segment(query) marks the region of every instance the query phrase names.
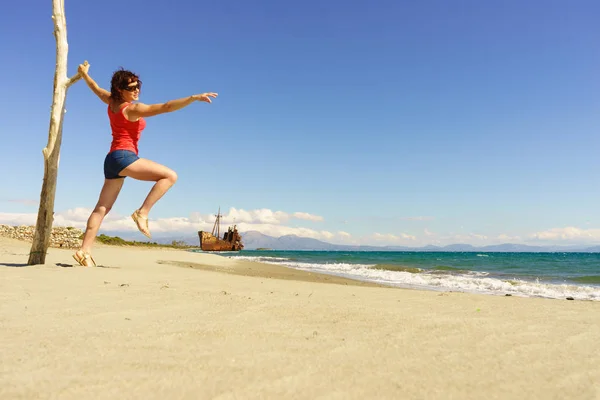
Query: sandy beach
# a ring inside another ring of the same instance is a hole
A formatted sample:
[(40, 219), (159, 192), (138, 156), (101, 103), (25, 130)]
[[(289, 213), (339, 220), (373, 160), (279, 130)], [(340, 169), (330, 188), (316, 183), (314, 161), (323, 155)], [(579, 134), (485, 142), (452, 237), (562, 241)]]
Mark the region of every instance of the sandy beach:
[(0, 237), (0, 399), (282, 399), (363, 399), (367, 398), (440, 399), (600, 399), (600, 303), (397, 289), (263, 264), (238, 261), (217, 255), (175, 250), (98, 246), (93, 254), (101, 268), (75, 267), (71, 251), (51, 248), (44, 266), (25, 266), (31, 243)]

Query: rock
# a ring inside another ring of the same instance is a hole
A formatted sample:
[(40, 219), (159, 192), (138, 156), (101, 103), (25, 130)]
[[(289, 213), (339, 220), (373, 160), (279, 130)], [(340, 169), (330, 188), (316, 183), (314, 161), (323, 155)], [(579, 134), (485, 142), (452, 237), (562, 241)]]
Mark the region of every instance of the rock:
[[(60, 248), (75, 249), (80, 247), (82, 242), (80, 238), (84, 231), (71, 227), (53, 227), (50, 240), (50, 247)], [(32, 242), (35, 230), (35, 226), (17, 226), (1, 225), (0, 223), (0, 236)]]

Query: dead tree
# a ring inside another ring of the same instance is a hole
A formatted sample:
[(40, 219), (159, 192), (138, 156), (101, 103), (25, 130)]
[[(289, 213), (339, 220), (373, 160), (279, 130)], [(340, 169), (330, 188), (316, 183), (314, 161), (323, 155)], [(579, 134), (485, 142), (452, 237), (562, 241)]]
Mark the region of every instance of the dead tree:
[(33, 241), (29, 256), (28, 265), (44, 264), (48, 247), (50, 243), (54, 213), (54, 206), (60, 149), (62, 138), (62, 129), (65, 110), (65, 103), (67, 91), (70, 86), (81, 78), (78, 74), (70, 78), (67, 77), (67, 59), (68, 49), (64, 0), (53, 0), (53, 8), (54, 34), (56, 42), (56, 64), (54, 80), (54, 90), (47, 146), (42, 151), (44, 159), (44, 175), (40, 198), (39, 208)]

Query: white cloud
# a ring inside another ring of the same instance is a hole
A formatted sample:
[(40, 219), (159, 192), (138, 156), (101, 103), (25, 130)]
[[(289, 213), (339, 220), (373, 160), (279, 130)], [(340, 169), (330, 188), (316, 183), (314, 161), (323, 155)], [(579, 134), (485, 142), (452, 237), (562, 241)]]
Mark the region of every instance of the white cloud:
[[(293, 227), (285, 224), (294, 218), (312, 221), (322, 221), (322, 217), (300, 212), (290, 213), (265, 209), (247, 210), (232, 208), (224, 214), (221, 226), (222, 231), (231, 225), (236, 224), (241, 232), (254, 230), (273, 237), (292, 235), (312, 238), (338, 244), (387, 245), (403, 245), (420, 246), (430, 244), (444, 245), (458, 243), (466, 243), (478, 246), (497, 243), (523, 243), (529, 241), (555, 243), (584, 244), (600, 242), (600, 229), (583, 229), (571, 226), (545, 230), (522, 236), (505, 234), (490, 236), (479, 233), (460, 233), (440, 234), (424, 229), (421, 238), (405, 233), (377, 233), (356, 237), (345, 231), (332, 232), (327, 230), (316, 230), (305, 227)], [(211, 231), (215, 220), (214, 213), (204, 214), (195, 212), (187, 216), (164, 218), (150, 218), (150, 228), (153, 233), (165, 235), (171, 234), (195, 233), (199, 230)], [(92, 210), (87, 208), (76, 208), (54, 213), (54, 226), (71, 226), (83, 229)], [(129, 216), (111, 212), (104, 221), (100, 232), (124, 232), (137, 233), (137, 228)], [(36, 213), (0, 213), (0, 224), (15, 225), (36, 225)]]
[[(206, 229), (210, 224), (203, 222), (196, 224), (191, 222), (189, 218), (179, 218), (170, 218), (150, 219), (151, 229), (154, 232), (172, 232), (191, 231), (195, 229), (195, 226), (200, 226)], [(93, 210), (84, 208), (76, 208), (54, 214), (53, 226), (68, 226), (85, 229), (90, 214)], [(122, 216), (115, 213), (109, 213), (103, 222), (101, 227), (101, 231), (113, 231), (136, 232), (137, 228), (135, 224), (129, 216)], [(0, 224), (13, 225), (36, 225), (36, 214), (0, 213)]]
[[(239, 223), (260, 224), (273, 224), (271, 225), (284, 224), (293, 218), (311, 221), (322, 221), (323, 217), (303, 212), (296, 212), (291, 214), (281, 211), (274, 211), (267, 209), (260, 209), (247, 211), (242, 209), (238, 209), (231, 207), (228, 214), (223, 214), (222, 222), (229, 224)], [(210, 214), (203, 218), (205, 220), (214, 220), (214, 215)]]
[(547, 230), (534, 233), (530, 235), (531, 239), (543, 241), (568, 241), (591, 242), (600, 241), (600, 229), (582, 229), (574, 227), (564, 227), (562, 228), (554, 228)]
[(398, 238), (398, 237), (392, 234), (385, 234), (377, 233), (377, 232), (372, 235), (375, 240), (397, 240)]
[[(288, 235), (293, 235), (342, 244), (368, 244), (373, 242), (373, 237), (364, 238), (365, 242), (360, 239), (354, 239), (350, 233), (341, 231), (335, 233), (325, 230), (315, 230), (304, 227), (291, 227), (284, 224), (290, 214), (282, 212), (273, 212), (267, 209), (244, 211), (246, 210), (231, 209), (229, 213), (223, 215), (221, 229), (225, 230), (230, 224), (236, 224), (240, 232), (251, 231), (257, 231), (270, 236), (277, 237)], [(180, 233), (194, 233), (200, 230), (212, 231), (215, 219), (214, 214), (203, 214), (195, 212), (186, 217), (156, 218), (150, 217), (149, 223), (151, 232), (157, 234)], [(84, 230), (89, 216), (92, 210), (85, 208), (75, 208), (55, 213), (54, 226), (72, 226)], [(129, 216), (112, 212), (107, 215), (101, 226), (100, 232), (124, 232), (137, 233), (137, 228)], [(36, 225), (36, 213), (0, 213), (0, 224), (17, 225)], [(415, 240), (413, 236), (404, 234), (394, 235), (379, 235), (380, 241), (396, 244), (408, 240)]]
[[(91, 213), (92, 209), (80, 207), (78, 208), (71, 209), (61, 212), (55, 213), (55, 223), (58, 225), (63, 225), (62, 221), (67, 222), (85, 223), (89, 217)], [(115, 217), (109, 212), (107, 219), (110, 217)]]
[(520, 236), (512, 236), (505, 234), (499, 234), (496, 239), (503, 242), (519, 242), (522, 240)]
[[(296, 235), (298, 236), (312, 238), (320, 240), (338, 242), (346, 238), (342, 235), (335, 235), (335, 234), (325, 230), (319, 231), (307, 228), (297, 227), (291, 227), (283, 225), (261, 224), (251, 224), (244, 223), (238, 224), (238, 228), (241, 232), (250, 231), (257, 231), (266, 235), (277, 237), (288, 235)], [(333, 239), (339, 239), (337, 240), (331, 240)]]
[[(223, 215), (221, 229), (226, 230), (229, 225), (236, 224), (241, 232), (255, 230), (267, 235), (277, 237), (285, 235), (294, 235), (313, 238), (320, 240), (331, 240), (337, 238), (344, 239), (345, 235), (336, 235), (326, 230), (318, 231), (307, 228), (286, 226), (282, 224), (290, 219), (291, 214), (279, 211), (274, 212), (267, 209), (262, 209), (246, 211), (239, 209), (231, 208), (229, 213)], [(154, 218), (150, 215), (149, 225), (152, 233), (189, 233), (201, 230), (211, 231), (214, 225), (215, 218), (214, 214), (203, 214), (195, 212), (188, 217)], [(55, 213), (53, 226), (70, 226), (85, 229), (89, 216), (93, 209), (83, 208), (76, 208)], [(138, 229), (130, 217), (111, 212), (106, 217), (102, 224), (100, 232), (107, 232), (114, 231), (135, 233)], [(35, 225), (37, 213), (0, 213), (0, 224), (15, 225)], [(319, 217), (304, 213), (295, 213), (306, 219), (318, 220)]]
[[(229, 213), (223, 215), (223, 222), (228, 224), (235, 223), (252, 223), (275, 224), (281, 224), (289, 219), (289, 214), (279, 211), (274, 211), (267, 209), (260, 209), (248, 211), (242, 209), (238, 209), (231, 207)], [(204, 219), (214, 220), (213, 216)]]
[(325, 238), (328, 240), (332, 239), (335, 235), (333, 233), (326, 231), (320, 231), (320, 234)]
[(314, 221), (322, 221), (324, 220), (322, 216), (313, 215), (308, 213), (302, 212), (295, 212), (293, 215), (294, 218), (305, 220)]
[(382, 234), (377, 232), (372, 235), (372, 239), (378, 242), (385, 242), (394, 244), (399, 243), (403, 243), (408, 240), (408, 241), (412, 241), (416, 240), (416, 236), (409, 235), (404, 233), (400, 233), (399, 236), (392, 234)]
[(29, 213), (28, 214), (22, 213), (0, 213), (0, 223), (2, 224), (15, 226), (24, 225), (35, 225), (36, 219), (37, 214), (33, 214)]

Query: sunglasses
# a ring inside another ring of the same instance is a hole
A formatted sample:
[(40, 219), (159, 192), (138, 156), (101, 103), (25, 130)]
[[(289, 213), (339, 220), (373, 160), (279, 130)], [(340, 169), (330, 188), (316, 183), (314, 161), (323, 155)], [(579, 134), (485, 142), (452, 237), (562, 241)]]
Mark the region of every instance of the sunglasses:
[(138, 80), (136, 85), (130, 86), (128, 85), (130, 84), (126, 84), (124, 88), (123, 86), (123, 90), (125, 90), (131, 92), (137, 89), (141, 91), (142, 82), (139, 80)]

